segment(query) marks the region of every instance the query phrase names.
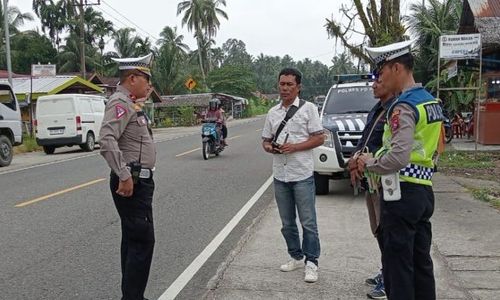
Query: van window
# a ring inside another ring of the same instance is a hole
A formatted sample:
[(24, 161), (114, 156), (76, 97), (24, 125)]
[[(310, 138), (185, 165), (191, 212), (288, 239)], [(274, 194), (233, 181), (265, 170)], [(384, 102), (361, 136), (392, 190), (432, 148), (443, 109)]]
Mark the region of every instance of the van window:
[(92, 107), (94, 112), (104, 112), (104, 107), (106, 107), (102, 104), (103, 102), (104, 101), (99, 99), (97, 100), (93, 100), (92, 103)]
[(9, 89), (5, 86), (1, 86), (0, 89), (0, 103), (7, 106), (8, 107), (13, 110), (17, 110), (17, 107), (15, 103), (15, 99), (14, 96)]
[(92, 113), (92, 111), (90, 101), (87, 100), (89, 99), (80, 98), (79, 101), (79, 106), (82, 114), (85, 114)]
[(72, 99), (63, 99), (59, 98), (55, 99), (40, 101), (37, 105), (37, 113), (40, 117), (40, 115), (57, 115), (74, 114), (74, 108)]

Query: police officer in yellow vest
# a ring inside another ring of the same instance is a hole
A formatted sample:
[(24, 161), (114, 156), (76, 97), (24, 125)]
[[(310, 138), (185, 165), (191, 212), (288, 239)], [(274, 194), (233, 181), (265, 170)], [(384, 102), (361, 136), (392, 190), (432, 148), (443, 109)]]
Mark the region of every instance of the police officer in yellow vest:
[(383, 262), (383, 274), (387, 297), (391, 300), (432, 300), (436, 298), (432, 259), (430, 255), (431, 239), (432, 234), (430, 219), (434, 210), (434, 197), (431, 180), (433, 173), (433, 156), (437, 147), (443, 116), (441, 107), (436, 99), (423, 88), (415, 83), (413, 76), (413, 57), (411, 53), (411, 40), (375, 48), (367, 48), (368, 53), (377, 66), (376, 75), (378, 84), (383, 85), (395, 94), (399, 95), (387, 112), (387, 122), (384, 129), (382, 148), (373, 155), (361, 155), (358, 160), (359, 170), (379, 180), (381, 187), (381, 231), (383, 242), (382, 258)]
[(155, 240), (154, 235), (152, 205), (154, 187), (153, 174), (156, 158), (156, 152), (147, 116), (142, 109), (144, 102), (152, 89), (150, 81), (151, 74), (150, 65), (152, 53), (143, 57), (114, 59), (119, 64), (120, 80), (117, 90), (110, 98), (107, 103), (100, 133), (100, 151), (111, 169), (110, 186), (112, 196), (121, 221), (122, 237), (121, 245), (122, 293), (122, 300), (143, 300), (149, 274)]

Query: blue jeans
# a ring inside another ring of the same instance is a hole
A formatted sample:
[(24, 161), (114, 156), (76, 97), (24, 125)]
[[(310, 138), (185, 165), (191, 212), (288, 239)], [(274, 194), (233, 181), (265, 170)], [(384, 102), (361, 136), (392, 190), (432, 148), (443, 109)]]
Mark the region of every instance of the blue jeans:
[[(282, 224), (281, 231), (285, 239), (290, 256), (295, 259), (299, 260), (306, 256), (306, 261), (311, 261), (317, 265), (320, 252), (320, 245), (317, 224), (315, 205), (315, 190), (314, 177), (312, 176), (304, 180), (293, 182), (284, 182), (274, 179), (275, 196)], [(296, 221), (296, 210), (298, 214), (303, 231), (302, 248)]]

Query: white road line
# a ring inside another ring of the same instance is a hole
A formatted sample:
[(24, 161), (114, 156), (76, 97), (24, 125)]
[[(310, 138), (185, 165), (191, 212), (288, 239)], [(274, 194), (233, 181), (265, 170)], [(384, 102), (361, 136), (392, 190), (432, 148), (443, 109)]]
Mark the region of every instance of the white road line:
[(194, 149), (184, 152), (180, 154), (178, 154), (174, 157), (178, 157), (183, 156), (190, 153), (200, 150), (201, 150), (201, 148), (198, 148)]
[(17, 169), (9, 170), (4, 172), (0, 172), (0, 175), (8, 174), (11, 173), (18, 172), (35, 168), (44, 166), (56, 164), (79, 159), (94, 156), (100, 154), (98, 153), (94, 153), (90, 154), (76, 157), (58, 160), (50, 162), (43, 163), (32, 165), (30, 166)]
[(177, 278), (157, 300), (173, 300), (182, 290), (186, 285), (194, 276), (209, 258), (217, 249), (225, 239), (238, 224), (262, 195), (274, 180), (272, 174), (267, 180), (250, 199), (230, 221), (193, 261)]

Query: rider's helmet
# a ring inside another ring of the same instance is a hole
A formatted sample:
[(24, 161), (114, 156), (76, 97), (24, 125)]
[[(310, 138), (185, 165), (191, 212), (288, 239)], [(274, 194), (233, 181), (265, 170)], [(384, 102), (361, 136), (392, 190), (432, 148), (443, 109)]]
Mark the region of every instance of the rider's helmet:
[(220, 103), (221, 104), (219, 99), (215, 98), (214, 98), (209, 101), (209, 110), (213, 110), (212, 111), (216, 110), (220, 107)]

